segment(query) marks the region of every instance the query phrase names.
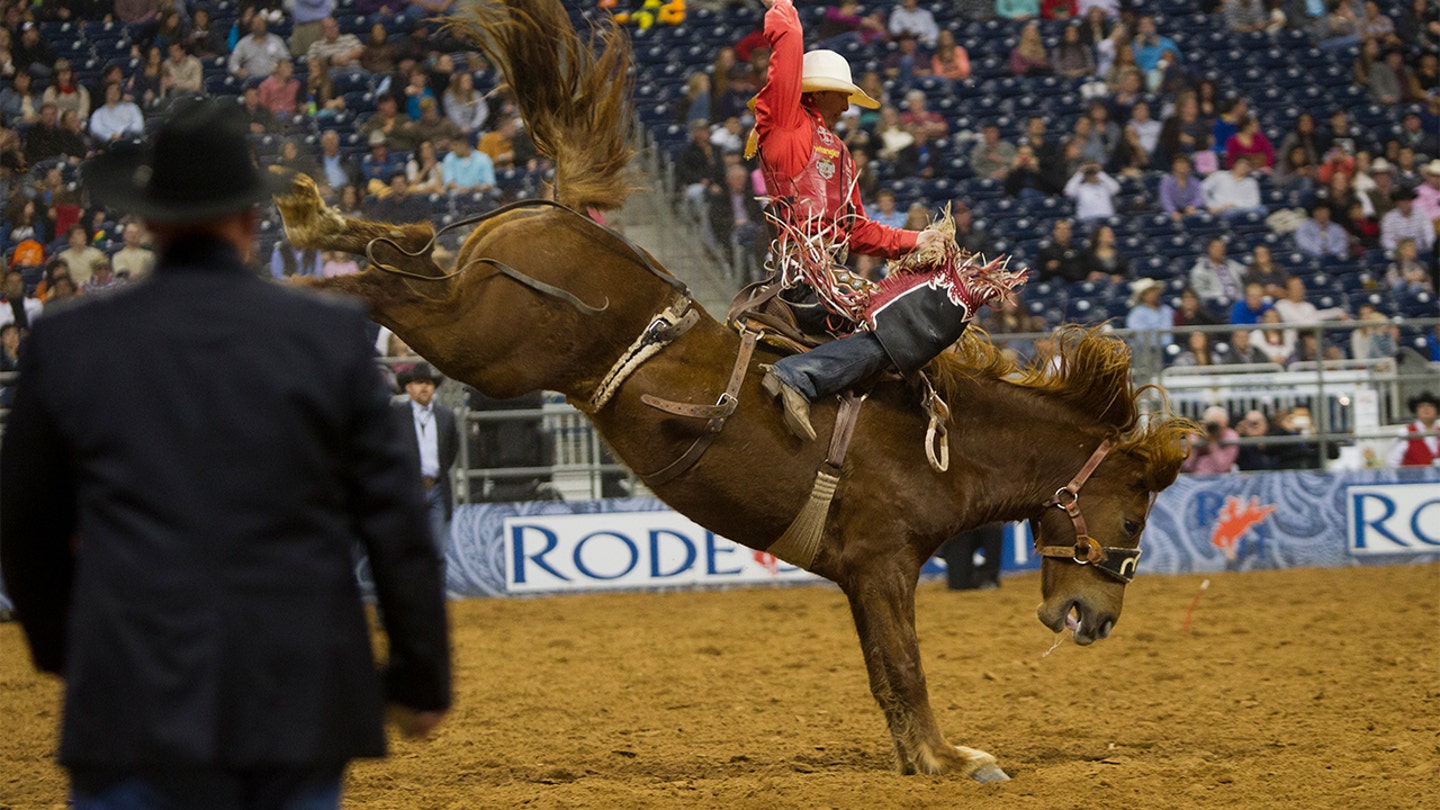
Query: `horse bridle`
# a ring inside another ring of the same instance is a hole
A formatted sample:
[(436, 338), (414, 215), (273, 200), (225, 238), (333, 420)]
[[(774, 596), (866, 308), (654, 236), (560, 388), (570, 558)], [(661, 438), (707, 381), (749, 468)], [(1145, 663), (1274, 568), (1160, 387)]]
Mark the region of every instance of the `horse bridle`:
[(1080, 505), (1080, 490), (1114, 445), (1107, 437), (1095, 450), (1081, 469), (1068, 484), (1056, 490), (1053, 496), (1042, 505), (1046, 508), (1055, 507), (1063, 509), (1074, 524), (1076, 538), (1074, 546), (1041, 546), (1038, 520), (1032, 520), (1032, 531), (1037, 552), (1040, 556), (1066, 560), (1081, 565), (1092, 565), (1106, 574), (1127, 584), (1133, 580), (1141, 550), (1115, 547), (1104, 547), (1090, 535)]

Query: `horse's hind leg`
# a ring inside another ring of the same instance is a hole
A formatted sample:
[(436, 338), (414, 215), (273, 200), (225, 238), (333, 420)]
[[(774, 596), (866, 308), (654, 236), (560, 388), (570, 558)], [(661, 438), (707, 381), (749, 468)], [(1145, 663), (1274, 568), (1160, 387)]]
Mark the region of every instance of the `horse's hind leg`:
[[(296, 247), (338, 251), (365, 256), (370, 245), (378, 239), (387, 240), (395, 246), (382, 248), (381, 259), (385, 262), (422, 275), (441, 275), (431, 256), (434, 228), (429, 222), (400, 225), (369, 221), (341, 215), (339, 211), (324, 202), (314, 181), (304, 173), (296, 173), (288, 192), (274, 199), (281, 213), (288, 238)], [(398, 248), (413, 257), (402, 254), (393, 248)]]
[(868, 670), (872, 692), (886, 717), (895, 747), (896, 765), (901, 774), (959, 772), (983, 782), (1008, 780), (991, 755), (979, 750), (949, 745), (939, 729), (930, 705), (914, 625), (914, 590), (917, 572), (893, 571), (873, 571), (846, 587)]

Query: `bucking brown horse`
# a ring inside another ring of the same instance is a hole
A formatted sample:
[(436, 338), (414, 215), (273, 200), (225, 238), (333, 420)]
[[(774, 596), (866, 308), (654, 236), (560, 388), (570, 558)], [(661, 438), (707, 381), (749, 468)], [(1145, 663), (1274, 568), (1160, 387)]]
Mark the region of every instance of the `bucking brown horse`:
[[(772, 546), (808, 501), (827, 443), (799, 441), (784, 428), (779, 407), (761, 391), (759, 364), (775, 361), (779, 351), (762, 342), (734, 374), (743, 338), (690, 302), (685, 287), (644, 252), (580, 212), (618, 207), (625, 197), (630, 54), (623, 33), (602, 25), (587, 43), (575, 33), (557, 0), (489, 0), (458, 24), (504, 74), (538, 148), (556, 161), (556, 205), (537, 202), (505, 208), (477, 222), (448, 270), (433, 262), (434, 229), (429, 223), (393, 225), (343, 217), (323, 203), (311, 179), (297, 175), (291, 193), (277, 200), (294, 245), (368, 255), (372, 265), (362, 273), (317, 283), (368, 300), (374, 317), (449, 376), (501, 399), (540, 389), (560, 391), (588, 414), (616, 454), (668, 505), (715, 533), (760, 550)], [(860, 412), (815, 556), (803, 567), (838, 584), (849, 599), (875, 698), (886, 716), (901, 773), (961, 772), (984, 782), (1008, 778), (988, 753), (946, 742), (930, 706), (914, 625), (914, 592), (921, 566), (947, 537), (991, 521), (1029, 520), (1043, 554), (1041, 622), (1085, 645), (1108, 636), (1117, 620), (1153, 495), (1175, 481), (1191, 423), (1173, 417), (1140, 418), (1126, 345), (1093, 331), (1069, 330), (1059, 335), (1054, 352), (1026, 371), (1013, 367), (984, 336), (971, 335), (930, 367), (931, 380), (954, 409), (947, 440), (952, 463), (945, 474), (933, 471), (922, 448), (928, 420), (915, 387), (899, 381), (876, 384)], [(838, 415), (834, 401), (814, 403), (813, 422), (822, 437), (828, 435)], [(645, 396), (697, 405), (689, 415), (657, 409)]]

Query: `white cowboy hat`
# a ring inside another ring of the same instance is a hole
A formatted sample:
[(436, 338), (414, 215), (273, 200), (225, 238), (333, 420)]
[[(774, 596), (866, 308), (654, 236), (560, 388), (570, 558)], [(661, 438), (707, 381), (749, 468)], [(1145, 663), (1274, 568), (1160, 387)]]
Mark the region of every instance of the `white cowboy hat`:
[(1379, 173), (1393, 173), (1392, 165), (1382, 157), (1376, 159), (1372, 162), (1369, 174), (1373, 175)]
[(1425, 165), (1422, 171), (1423, 174), (1429, 174), (1440, 175), (1440, 159), (1434, 159)]
[(1151, 289), (1165, 286), (1164, 282), (1156, 279), (1148, 278), (1141, 278), (1131, 283), (1132, 294), (1129, 299), (1129, 306), (1133, 307), (1138, 305), (1144, 293)]
[(802, 76), (802, 92), (812, 92), (835, 91), (849, 93), (849, 101), (853, 104), (871, 109), (877, 109), (882, 105), (853, 83), (850, 65), (842, 55), (832, 50), (821, 49), (804, 53)]

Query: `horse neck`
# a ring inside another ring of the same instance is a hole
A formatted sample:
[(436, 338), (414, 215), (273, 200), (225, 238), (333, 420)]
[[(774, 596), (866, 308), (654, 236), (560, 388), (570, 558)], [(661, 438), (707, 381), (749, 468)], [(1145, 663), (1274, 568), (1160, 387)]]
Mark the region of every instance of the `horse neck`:
[(965, 500), (979, 522), (1012, 521), (1032, 517), (1043, 503), (1078, 472), (1106, 434), (1102, 427), (1084, 421), (1083, 415), (1043, 393), (998, 380), (979, 377), (963, 389), (962, 400), (949, 403), (958, 417), (951, 427), (952, 454), (961, 461), (956, 467), (959, 478), (958, 496)]

